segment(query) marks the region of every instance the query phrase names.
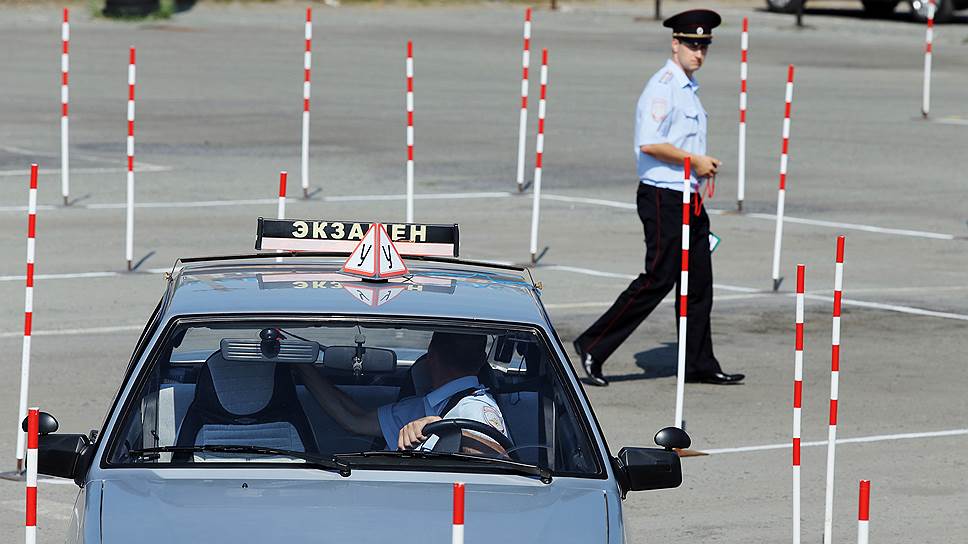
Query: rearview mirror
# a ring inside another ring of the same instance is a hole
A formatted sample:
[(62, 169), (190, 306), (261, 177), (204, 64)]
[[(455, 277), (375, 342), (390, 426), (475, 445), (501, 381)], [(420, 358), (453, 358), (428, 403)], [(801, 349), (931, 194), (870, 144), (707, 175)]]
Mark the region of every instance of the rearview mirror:
[(329, 346), (323, 350), (323, 363), (325, 368), (339, 371), (350, 372), (357, 376), (365, 374), (386, 374), (395, 372), (397, 362), (396, 353), (392, 350), (387, 349), (351, 346)]

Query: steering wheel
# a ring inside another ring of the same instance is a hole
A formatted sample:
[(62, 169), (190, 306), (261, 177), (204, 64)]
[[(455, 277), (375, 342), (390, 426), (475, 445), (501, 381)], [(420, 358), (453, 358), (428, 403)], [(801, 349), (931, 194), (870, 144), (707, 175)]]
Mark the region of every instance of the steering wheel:
[(452, 419), (443, 419), (428, 424), (424, 426), (422, 433), (426, 436), (433, 434), (437, 435), (441, 440), (440, 444), (444, 445), (445, 437), (454, 436), (456, 439), (451, 446), (455, 452), (459, 447), (459, 443), (460, 431), (465, 430), (477, 432), (485, 435), (496, 442), (506, 450), (513, 449), (514, 445), (510, 439), (502, 433), (488, 424), (473, 420), (460, 418), (454, 418)]

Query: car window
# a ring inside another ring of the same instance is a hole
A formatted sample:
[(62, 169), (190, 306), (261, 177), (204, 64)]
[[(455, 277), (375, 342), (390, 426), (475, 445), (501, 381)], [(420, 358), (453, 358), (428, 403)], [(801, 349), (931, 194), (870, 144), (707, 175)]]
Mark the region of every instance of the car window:
[[(557, 474), (596, 475), (600, 470), (585, 419), (579, 416), (569, 382), (562, 380), (562, 367), (537, 331), (514, 326), (463, 327), (444, 324), (322, 321), (225, 322), (195, 323), (174, 326), (144, 368), (111, 439), (108, 465), (176, 466), (247, 462), (304, 463), (305, 454), (330, 456), (397, 449), (399, 427), (427, 415), (471, 421), (482, 425), (433, 436), (415, 448), (501, 458), (546, 468)], [(229, 453), (225, 446), (241, 446)]]

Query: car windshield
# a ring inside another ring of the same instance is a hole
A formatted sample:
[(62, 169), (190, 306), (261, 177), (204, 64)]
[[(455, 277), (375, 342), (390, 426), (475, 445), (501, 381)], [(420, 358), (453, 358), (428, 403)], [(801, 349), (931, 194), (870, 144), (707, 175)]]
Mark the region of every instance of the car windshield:
[[(203, 463), (306, 463), (316, 459), (339, 459), (351, 464), (400, 468), (401, 460), (371, 452), (432, 451), (436, 454), (405, 456), (414, 462), (447, 459), (450, 465), (475, 458), (499, 459), (540, 467), (555, 474), (592, 475), (600, 471), (588, 432), (588, 421), (579, 417), (570, 383), (562, 379), (561, 366), (537, 330), (517, 326), (468, 327), (371, 321), (301, 321), (185, 323), (173, 328), (155, 349), (123, 411), (123, 418), (111, 440), (110, 465), (179, 466)], [(430, 425), (442, 417), (436, 431), (408, 441), (400, 430), (417, 420)]]

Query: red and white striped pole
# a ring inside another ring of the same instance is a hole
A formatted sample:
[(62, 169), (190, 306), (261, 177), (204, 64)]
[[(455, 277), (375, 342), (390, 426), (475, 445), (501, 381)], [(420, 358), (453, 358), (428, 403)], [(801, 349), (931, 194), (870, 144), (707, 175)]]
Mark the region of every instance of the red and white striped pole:
[(526, 148), (526, 135), (528, 104), (529, 82), (530, 49), (531, 27), (531, 8), (526, 8), (523, 36), (522, 72), (521, 95), (521, 104), (519, 124), (519, 137), (517, 171), (516, 179), (519, 193), (524, 190), (524, 175)]
[(127, 120), (127, 139), (126, 143), (127, 153), (127, 184), (126, 207), (126, 240), (125, 249), (128, 271), (132, 270), (134, 225), (134, 136), (135, 102), (136, 50), (132, 46), (129, 51), (128, 85)]
[(37, 489), (39, 428), (39, 408), (30, 408), (27, 417), (28, 422), (27, 439), (26, 490), (26, 521), (25, 540), (26, 544), (36, 544), (37, 508)]
[(310, 114), (311, 78), (312, 38), (312, 7), (307, 7), (306, 11), (305, 34), (304, 69), (303, 103), (302, 126), (301, 174), (301, 179), (304, 199), (309, 197), (309, 136)]
[(453, 510), (452, 533), (452, 544), (464, 544), (464, 523), (465, 501), (465, 487), (464, 483), (453, 483)]
[(922, 117), (928, 118), (930, 107), (930, 91), (933, 45), (934, 19), (936, 7), (935, 0), (929, 0), (927, 11), (926, 41), (924, 67), (922, 106)]
[(823, 544), (832, 544), (833, 507), (835, 452), (838, 411), (840, 354), (841, 310), (843, 278), (845, 237), (841, 235), (837, 237), (832, 328), (831, 383), (827, 460), (824, 528)]
[(536, 144), (536, 159), (533, 190), (532, 223), (531, 227), (530, 250), (532, 264), (537, 263), (538, 231), (540, 212), (541, 184), (542, 176), (546, 103), (546, 92), (548, 80), (548, 52), (546, 48), (542, 50), (542, 63), (540, 75), (540, 93), (538, 119), (538, 130)]
[(688, 278), (689, 248), (690, 244), (690, 203), (692, 187), (691, 180), (691, 159), (687, 156), (684, 160), (684, 172), (682, 196), (681, 266), (679, 297), (678, 357), (677, 362), (677, 378), (675, 416), (675, 426), (683, 429), (683, 411), (686, 357), (687, 326)]
[(413, 56), (413, 46), (412, 41), (408, 41), (407, 46), (406, 69), (406, 101), (407, 123), (406, 139), (407, 143), (406, 188), (406, 223), (413, 223), (414, 191), (414, 98), (413, 93), (414, 89), (413, 84), (414, 69)]
[(859, 496), (858, 519), (858, 529), (857, 544), (868, 544), (869, 540), (869, 519), (870, 497), (870, 480), (861, 480), (859, 483)]
[[(280, 171), (279, 187), (279, 191), (277, 211), (277, 219), (284, 219), (285, 217), (286, 200), (287, 178), (288, 174), (287, 171)], [(277, 257), (275, 262), (282, 262), (282, 257)], [(280, 248), (276, 253), (281, 253), (283, 252)]]
[(793, 407), (792, 467), (793, 483), (793, 544), (800, 544), (801, 538), (801, 426), (802, 397), (804, 326), (805, 265), (797, 264), (795, 339), (795, 365)]
[(785, 111), (782, 132), (782, 143), (776, 221), (772, 272), (773, 290), (777, 291), (780, 284), (779, 272), (785, 199), (785, 194), (788, 160), (790, 128), (791, 108), (793, 92), (794, 67), (791, 63), (788, 68), (788, 74), (785, 93)]
[(26, 266), (24, 332), (22, 350), (21, 381), (17, 425), (17, 444), (16, 449), (17, 473), (23, 469), (24, 449), (26, 437), (22, 428), (22, 422), (27, 414), (32, 328), (35, 246), (37, 193), (38, 169), (38, 164), (31, 164), (29, 188)]
[(69, 38), (70, 34), (69, 17), (69, 9), (65, 7), (63, 11), (61, 70), (62, 74), (61, 85), (61, 173), (63, 205), (67, 206), (69, 202), (69, 78)]
[(740, 91), (739, 116), (738, 169), (737, 211), (742, 212), (745, 190), (746, 146), (746, 121), (747, 99), (748, 53), (748, 17), (743, 17), (741, 40)]

